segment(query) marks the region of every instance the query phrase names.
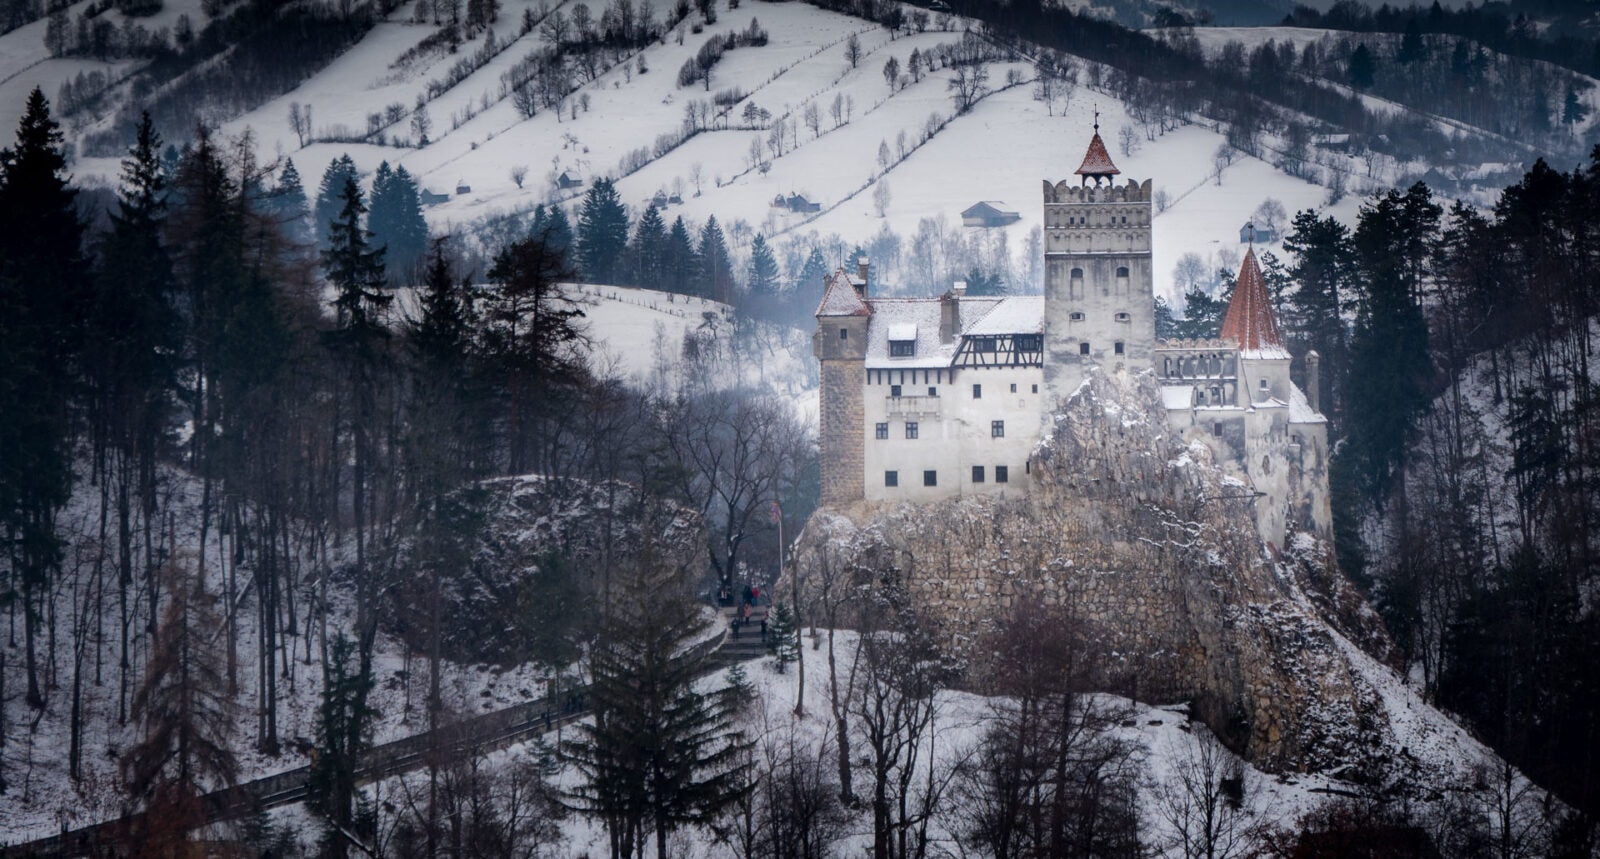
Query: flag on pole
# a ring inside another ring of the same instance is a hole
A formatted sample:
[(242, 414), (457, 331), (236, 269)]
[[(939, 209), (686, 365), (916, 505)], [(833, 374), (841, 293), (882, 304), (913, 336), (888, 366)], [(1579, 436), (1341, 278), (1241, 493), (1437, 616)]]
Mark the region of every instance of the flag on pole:
[(770, 502), (769, 511), (769, 517), (772, 524), (779, 524), (781, 520), (781, 508), (779, 502), (775, 500)]

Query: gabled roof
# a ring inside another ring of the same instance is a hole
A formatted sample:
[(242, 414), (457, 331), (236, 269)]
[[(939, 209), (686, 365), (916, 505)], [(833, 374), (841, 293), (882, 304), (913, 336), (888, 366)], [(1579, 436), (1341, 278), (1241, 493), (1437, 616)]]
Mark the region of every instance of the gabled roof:
[(1220, 334), (1220, 338), (1235, 341), (1244, 358), (1287, 358), (1288, 354), (1278, 330), (1264, 278), (1251, 247), (1246, 255), (1240, 269), (1233, 294)]
[(862, 300), (844, 269), (839, 267), (830, 279), (819, 307), (815, 315), (819, 317), (828, 316), (836, 317), (869, 316), (873, 313), (871, 308)]
[(980, 201), (962, 212), (963, 217), (968, 217), (989, 212), (996, 214), (1010, 215), (1017, 214), (1016, 210), (1009, 209), (1003, 201)]
[(1098, 125), (1096, 121), (1095, 130), (1082, 163), (1074, 173), (1086, 177), (1100, 177), (1109, 178), (1114, 175), (1120, 174), (1120, 170), (1114, 165), (1102, 139), (1098, 132)]

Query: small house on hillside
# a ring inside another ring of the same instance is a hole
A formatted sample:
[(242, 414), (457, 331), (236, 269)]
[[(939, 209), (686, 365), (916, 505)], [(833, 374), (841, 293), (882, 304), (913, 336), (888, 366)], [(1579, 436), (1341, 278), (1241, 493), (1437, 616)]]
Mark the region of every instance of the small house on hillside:
[(1014, 223), (1020, 220), (1020, 214), (1014, 210), (1008, 209), (1004, 203), (999, 201), (982, 201), (961, 212), (964, 227), (996, 227)]
[(458, 183), (455, 189), (455, 194), (459, 196), (460, 195), (470, 194), (472, 190), (470, 185), (463, 180), (458, 180)]
[(584, 180), (577, 174), (571, 171), (564, 171), (557, 177), (556, 184), (560, 190), (568, 190), (574, 188), (580, 187), (584, 184)]
[(1277, 241), (1281, 238), (1277, 231), (1269, 227), (1258, 225), (1248, 222), (1240, 228), (1239, 237), (1239, 243), (1250, 244), (1254, 242), (1270, 243)]
[(419, 195), (420, 203), (425, 206), (431, 206), (446, 202), (451, 198), (449, 194), (436, 193), (425, 188), (419, 190)]
[(798, 194), (783, 195), (779, 194), (772, 203), (773, 208), (783, 208), (793, 213), (806, 214), (820, 212), (822, 205), (810, 201), (802, 195)]

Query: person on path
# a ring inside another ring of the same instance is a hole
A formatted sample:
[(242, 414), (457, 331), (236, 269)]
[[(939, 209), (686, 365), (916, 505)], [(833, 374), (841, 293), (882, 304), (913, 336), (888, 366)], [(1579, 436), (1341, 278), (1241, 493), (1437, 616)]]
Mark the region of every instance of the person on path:
[(764, 644), (767, 640), (767, 621), (764, 617), (761, 621), (761, 639)]

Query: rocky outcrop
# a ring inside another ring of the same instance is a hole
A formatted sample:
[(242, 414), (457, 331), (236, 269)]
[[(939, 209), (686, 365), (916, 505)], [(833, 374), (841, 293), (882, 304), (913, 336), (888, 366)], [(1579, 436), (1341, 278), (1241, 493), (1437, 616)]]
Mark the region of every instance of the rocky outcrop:
[[(1277, 556), (1256, 535), (1252, 488), (1216, 469), (1202, 444), (1185, 445), (1170, 434), (1152, 376), (1114, 377), (1093, 373), (1057, 413), (1029, 464), (1034, 489), (1025, 498), (965, 498), (924, 505), (862, 505), (818, 512), (801, 537), (799, 570), (852, 570), (866, 582), (892, 580), (916, 609), (944, 625), (956, 646), (977, 641), (1020, 600), (1062, 607), (1080, 630), (1103, 688), (1155, 703), (1188, 700), (1197, 715), (1259, 766), (1279, 770), (1332, 771), (1384, 781), (1389, 762), (1380, 690), (1351, 664), (1350, 643), (1379, 661), (1392, 661), (1393, 647), (1376, 616), (1339, 573), (1326, 545), (1306, 534), (1294, 534)], [(815, 597), (817, 581), (801, 581)]]
[(707, 566), (703, 520), (698, 514), (681, 506), (644, 499), (633, 485), (527, 475), (478, 482), (444, 496), (405, 546), (400, 567), (408, 572), (391, 594), (386, 613), (389, 628), (421, 652), (427, 649), (429, 624), (437, 609), (443, 654), (453, 659), (507, 664), (564, 658), (562, 639), (594, 611), (613, 571), (649, 568), (656, 575), (675, 582), (691, 580)]

